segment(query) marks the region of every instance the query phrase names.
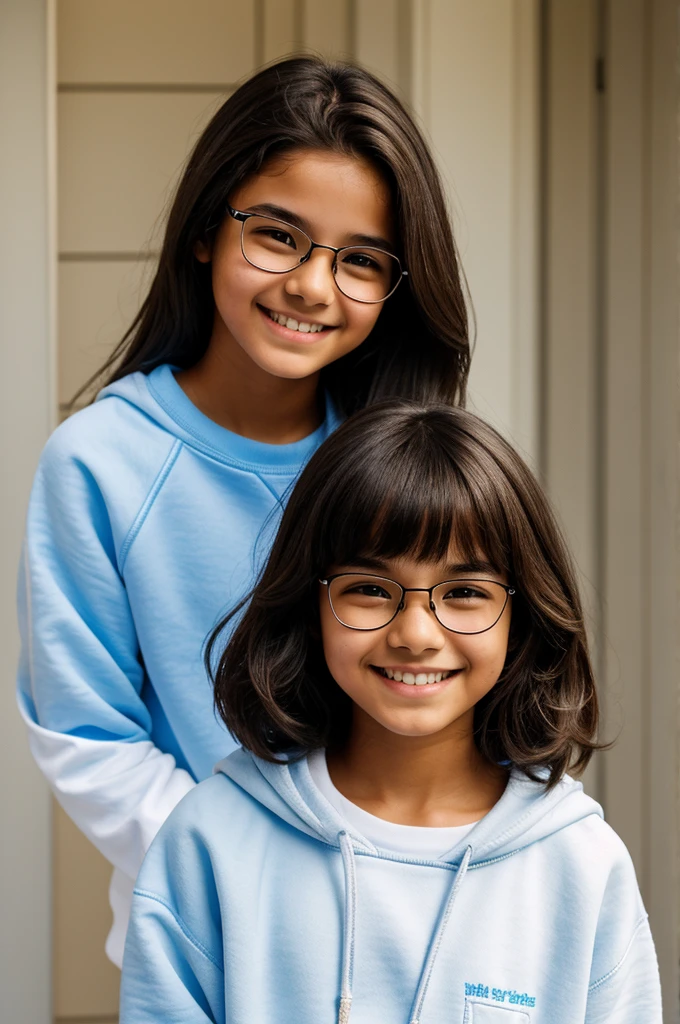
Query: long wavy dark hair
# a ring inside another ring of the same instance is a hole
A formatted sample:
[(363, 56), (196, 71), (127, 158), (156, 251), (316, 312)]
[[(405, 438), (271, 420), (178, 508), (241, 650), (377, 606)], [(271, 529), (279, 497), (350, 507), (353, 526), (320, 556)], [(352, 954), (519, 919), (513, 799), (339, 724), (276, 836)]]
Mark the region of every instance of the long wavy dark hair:
[(319, 618), (319, 579), (334, 565), (350, 565), (363, 557), (381, 561), (405, 555), (430, 562), (448, 557), (453, 543), (457, 559), (473, 562), (483, 557), (515, 587), (507, 657), (500, 679), (475, 707), (475, 737), (479, 750), (493, 763), (508, 762), (531, 778), (555, 785), (567, 770), (582, 771), (598, 744), (598, 703), (575, 574), (547, 498), (521, 458), (494, 429), (474, 415), (448, 406), (395, 402), (373, 406), (353, 416), (316, 451), (293, 490), (267, 564), (223, 653), (219, 656), (221, 631), (244, 606), (228, 615), (209, 640), (205, 661), (213, 681), (216, 708), (232, 734), (248, 749), (269, 761), (293, 751), (343, 745), (351, 719), (351, 701), (330, 675), (323, 656)]
[(270, 65), (251, 77), (222, 105), (200, 137), (188, 161), (171, 208), (156, 274), (138, 315), (110, 358), (79, 394), (99, 383), (110, 383), (133, 371), (149, 372), (164, 362), (188, 369), (204, 355), (211, 335), (214, 312), (210, 267), (195, 258), (196, 243), (210, 245), (225, 216), (227, 200), (235, 188), (260, 171), (266, 162), (288, 150), (319, 149), (367, 158), (378, 168), (391, 190), (400, 241), (400, 255), (410, 275), (386, 303), (371, 334), (359, 348), (325, 369), (322, 382), (344, 414), (390, 396), (450, 403), (463, 403), (470, 358), (467, 311), (460, 267), (439, 176), (423, 136), (398, 98), (373, 75), (356, 65), (302, 55)]

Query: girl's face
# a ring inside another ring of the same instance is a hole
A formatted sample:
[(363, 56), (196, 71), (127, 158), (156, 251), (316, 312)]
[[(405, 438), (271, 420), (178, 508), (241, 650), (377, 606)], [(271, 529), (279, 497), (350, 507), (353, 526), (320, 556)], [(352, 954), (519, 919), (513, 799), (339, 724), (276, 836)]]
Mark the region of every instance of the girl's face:
[[(497, 623), (485, 632), (472, 635), (454, 633), (443, 627), (430, 609), (426, 593), (406, 593), (404, 609), (387, 625), (379, 629), (364, 632), (343, 626), (332, 612), (326, 585), (320, 587), (320, 613), (323, 650), (330, 673), (355, 706), (389, 732), (403, 736), (424, 737), (451, 730), (457, 735), (472, 735), (474, 706), (497, 683), (506, 659), (511, 613), (511, 598)], [(429, 588), (441, 582), (458, 578), (491, 580), (504, 584), (508, 581), (481, 563), (474, 572), (453, 554), (443, 562), (422, 562), (406, 557), (373, 564), (369, 570), (365, 564), (332, 567), (328, 575), (343, 572), (364, 573), (368, 571), (398, 582), (405, 588)], [(415, 685), (388, 678), (388, 674), (409, 674), (406, 679), (443, 674), (440, 682)]]
[[(235, 345), (251, 364), (273, 377), (295, 379), (307, 378), (363, 343), (373, 327), (384, 303), (366, 304), (348, 298), (337, 289), (332, 271), (333, 252), (316, 248), (307, 262), (284, 274), (267, 273), (248, 264), (240, 250), (241, 223), (228, 215), (222, 224), (211, 251), (200, 245), (195, 252), (200, 261), (212, 261), (212, 284), (216, 310), (211, 344), (235, 353)], [(389, 189), (379, 173), (369, 161), (321, 150), (297, 150), (271, 160), (261, 173), (246, 182), (228, 198), (232, 207), (242, 212), (258, 212), (294, 223), (320, 244), (338, 247), (360, 243), (391, 249), (396, 245)], [(272, 315), (315, 328), (321, 326), (322, 330), (296, 330), (272, 319)]]

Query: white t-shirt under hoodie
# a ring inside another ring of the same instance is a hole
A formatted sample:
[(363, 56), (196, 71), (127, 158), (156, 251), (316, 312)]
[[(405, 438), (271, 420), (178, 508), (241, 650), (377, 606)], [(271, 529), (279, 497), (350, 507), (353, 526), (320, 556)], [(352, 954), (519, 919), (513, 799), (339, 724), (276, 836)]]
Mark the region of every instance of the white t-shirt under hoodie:
[(404, 855), (429, 859), (438, 859), (453, 848), (478, 822), (458, 826), (438, 827), (412, 826), (391, 822), (369, 813), (347, 799), (334, 785), (329, 774), (324, 750), (319, 749), (309, 754), (308, 765), (313, 781), (326, 799), (345, 820), (363, 836), (380, 849)]

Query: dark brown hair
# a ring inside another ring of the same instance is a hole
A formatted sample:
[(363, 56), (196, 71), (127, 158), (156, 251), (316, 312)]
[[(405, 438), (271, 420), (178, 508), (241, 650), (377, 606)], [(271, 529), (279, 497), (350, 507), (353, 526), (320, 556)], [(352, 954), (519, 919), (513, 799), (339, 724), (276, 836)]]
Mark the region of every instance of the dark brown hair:
[(135, 370), (147, 373), (164, 362), (188, 369), (206, 353), (215, 314), (209, 267), (194, 256), (198, 241), (210, 245), (226, 213), (226, 205), (233, 190), (261, 170), (267, 161), (289, 150), (323, 149), (370, 159), (391, 188), (400, 243), (399, 254), (410, 275), (384, 305), (374, 330), (359, 348), (325, 369), (322, 380), (343, 414), (392, 396), (424, 401), (463, 402), (470, 358), (467, 314), (460, 269), (439, 176), (422, 134), (396, 96), (372, 74), (353, 64), (329, 62), (313, 56), (299, 56), (265, 67), (242, 85), (218, 110), (194, 147), (170, 210), (157, 272), (138, 315), (108, 361), (79, 394), (104, 377), (107, 384)]
[(597, 748), (598, 704), (574, 570), (546, 497), (522, 459), (494, 429), (473, 415), (450, 407), (400, 402), (380, 404), (356, 414), (320, 447), (303, 472), (292, 493), (266, 567), (219, 661), (214, 658), (221, 632), (243, 606), (230, 614), (210, 638), (205, 659), (214, 683), (216, 707), (231, 732), (248, 749), (270, 761), (283, 753), (342, 744), (349, 726), (352, 703), (331, 677), (322, 654), (319, 621), (319, 578), (333, 565), (350, 565), (361, 557), (383, 560), (408, 555), (420, 560), (446, 559), (453, 543), (457, 555), (472, 562), (482, 556), (515, 587), (507, 658), (500, 679), (475, 708), (475, 738), (480, 751), (493, 763), (507, 763), (553, 787), (567, 770), (582, 771)]

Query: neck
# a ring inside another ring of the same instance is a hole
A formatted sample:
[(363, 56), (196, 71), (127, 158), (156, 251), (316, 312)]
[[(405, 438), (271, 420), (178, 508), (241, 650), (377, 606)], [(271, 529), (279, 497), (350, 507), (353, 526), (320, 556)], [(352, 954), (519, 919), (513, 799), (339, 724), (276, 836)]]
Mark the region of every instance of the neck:
[(205, 354), (197, 364), (177, 375), (178, 382), (191, 401), (207, 416), (220, 425), (243, 436), (267, 443), (286, 444), (302, 439), (318, 428), (322, 419), (318, 397), (319, 373), (299, 380), (275, 377), (256, 365), (236, 342), (226, 345), (210, 344)]
[(474, 743), (471, 716), (432, 736), (414, 737), (397, 735), (384, 729), (356, 707), (349, 739), (341, 751), (327, 752), (328, 766), (333, 783), (347, 799), (376, 816), (400, 824), (439, 827), (467, 824), (483, 817), (500, 798), (507, 782), (507, 772), (483, 758)]

